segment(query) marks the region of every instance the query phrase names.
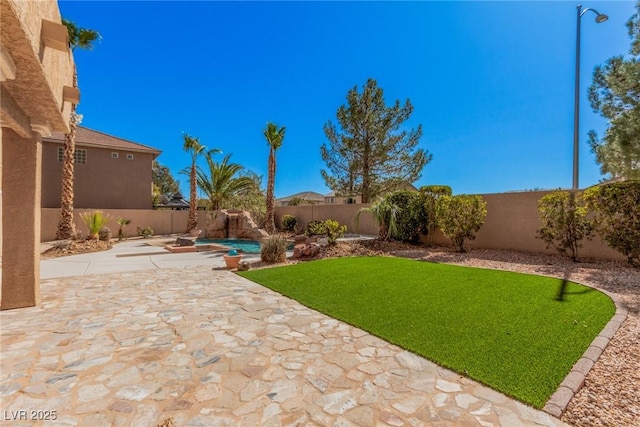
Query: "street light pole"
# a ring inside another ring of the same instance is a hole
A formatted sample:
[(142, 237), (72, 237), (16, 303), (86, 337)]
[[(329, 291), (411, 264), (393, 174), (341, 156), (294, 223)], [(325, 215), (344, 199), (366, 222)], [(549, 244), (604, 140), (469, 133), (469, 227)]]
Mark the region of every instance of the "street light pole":
[(574, 122), (573, 145), (573, 179), (572, 188), (575, 192), (579, 187), (579, 111), (580, 89), (580, 47), (581, 25), (581, 17), (588, 11), (593, 11), (596, 15), (595, 22), (600, 23), (605, 22), (608, 18), (608, 16), (599, 12), (592, 8), (582, 9), (582, 5), (578, 3), (577, 8), (576, 42), (575, 77), (574, 110)]

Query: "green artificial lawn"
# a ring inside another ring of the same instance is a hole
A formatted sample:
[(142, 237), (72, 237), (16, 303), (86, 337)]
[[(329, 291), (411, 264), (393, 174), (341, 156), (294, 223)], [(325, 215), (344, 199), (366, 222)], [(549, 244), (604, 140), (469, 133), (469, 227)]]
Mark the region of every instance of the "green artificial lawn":
[(431, 263), (391, 257), (357, 257), (314, 261), (281, 267), (243, 272), (239, 274), (296, 300), (307, 306), (356, 326), (388, 341), (481, 382), (538, 408), (542, 407), (589, 345), (615, 313), (615, 306), (609, 297), (593, 289), (570, 282), (566, 285), (564, 301), (558, 301), (557, 296), (562, 280), (526, 274)]

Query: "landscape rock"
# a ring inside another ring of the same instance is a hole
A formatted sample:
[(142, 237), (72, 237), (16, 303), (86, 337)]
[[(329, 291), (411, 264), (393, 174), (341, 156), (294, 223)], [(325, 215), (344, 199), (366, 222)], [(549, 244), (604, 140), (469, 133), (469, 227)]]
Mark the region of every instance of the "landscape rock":
[(259, 229), (247, 211), (231, 210), (222, 210), (217, 212), (212, 220), (199, 236), (210, 239), (223, 238), (235, 238), (256, 240), (260, 240), (269, 236), (265, 230)]
[(182, 247), (183, 246), (194, 246), (195, 244), (195, 242), (193, 240), (185, 238), (178, 237), (176, 240), (175, 245), (178, 246)]

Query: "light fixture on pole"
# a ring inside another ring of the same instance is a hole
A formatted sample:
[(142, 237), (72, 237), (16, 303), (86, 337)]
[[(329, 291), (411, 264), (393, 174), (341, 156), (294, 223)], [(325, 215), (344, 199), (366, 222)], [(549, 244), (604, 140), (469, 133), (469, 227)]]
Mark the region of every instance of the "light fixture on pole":
[(582, 5), (578, 4), (577, 7), (576, 45), (575, 83), (574, 106), (574, 124), (573, 147), (573, 182), (572, 187), (573, 191), (578, 190), (579, 184), (578, 172), (579, 168), (579, 109), (580, 87), (580, 45), (581, 23), (581, 18), (586, 12), (590, 11), (596, 14), (595, 21), (597, 23), (605, 22), (608, 18), (608, 16), (600, 13), (596, 10), (591, 8), (582, 9)]

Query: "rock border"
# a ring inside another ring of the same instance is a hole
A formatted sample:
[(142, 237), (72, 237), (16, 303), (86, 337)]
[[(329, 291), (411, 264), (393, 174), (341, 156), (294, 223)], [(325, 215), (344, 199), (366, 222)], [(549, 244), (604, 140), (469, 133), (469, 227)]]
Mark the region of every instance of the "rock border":
[(605, 294), (614, 302), (616, 309), (615, 314), (605, 326), (596, 338), (592, 342), (582, 356), (574, 365), (569, 373), (546, 403), (542, 409), (544, 411), (555, 417), (560, 418), (565, 411), (569, 403), (577, 392), (581, 389), (585, 382), (587, 375), (611, 340), (621, 325), (626, 319), (628, 315), (628, 309), (624, 307), (618, 295), (591, 285), (580, 283), (582, 285), (596, 290)]

